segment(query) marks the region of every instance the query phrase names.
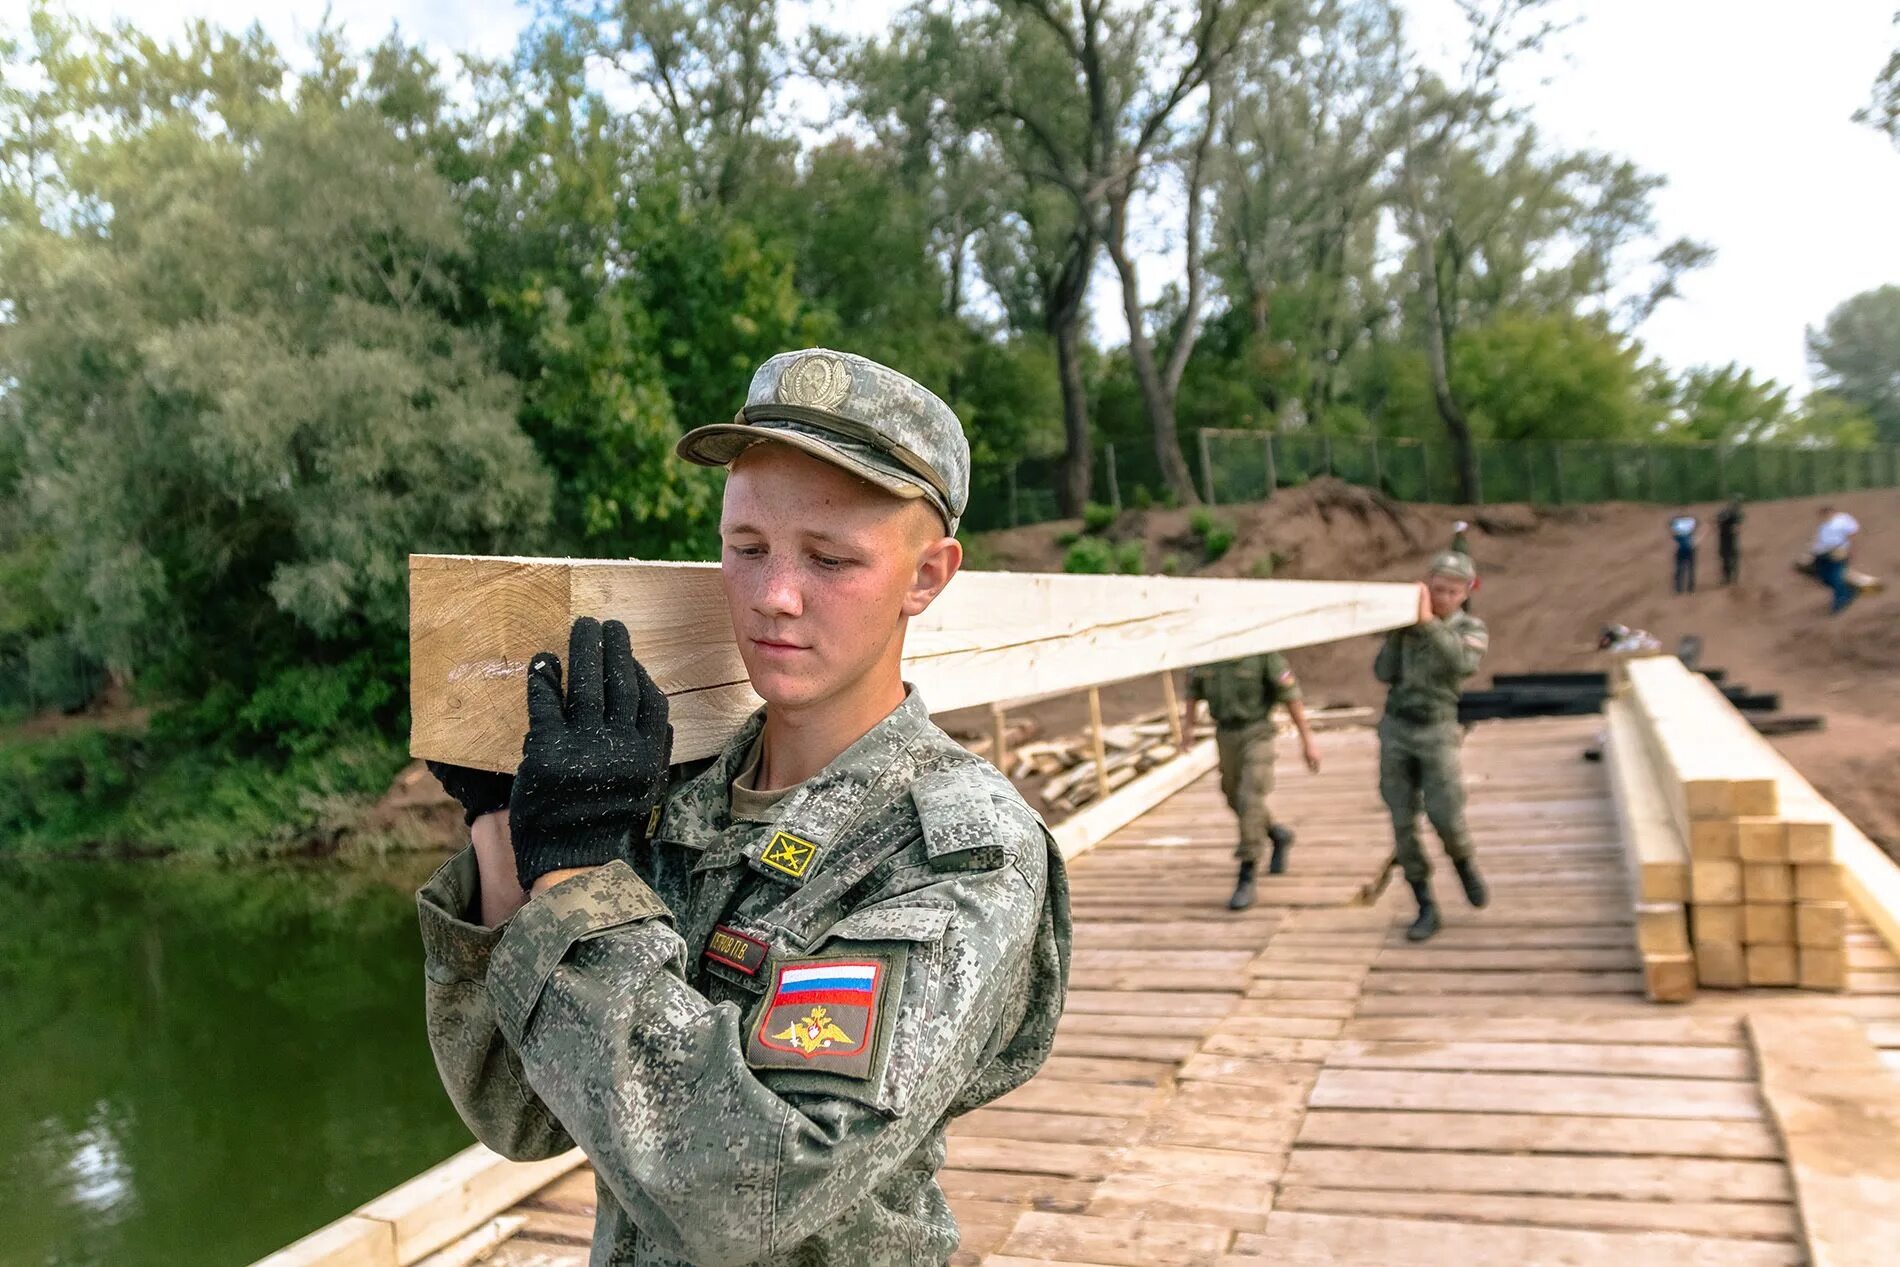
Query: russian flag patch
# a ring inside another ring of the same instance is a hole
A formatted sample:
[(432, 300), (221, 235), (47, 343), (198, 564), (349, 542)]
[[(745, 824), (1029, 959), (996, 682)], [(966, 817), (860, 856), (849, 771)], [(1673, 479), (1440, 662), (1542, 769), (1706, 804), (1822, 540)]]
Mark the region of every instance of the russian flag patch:
[(889, 969), (887, 963), (873, 956), (849, 959), (792, 961), (780, 965), (752, 1033), (748, 1060), (755, 1067), (817, 1069), (863, 1078), (870, 1074), (880, 1002)]

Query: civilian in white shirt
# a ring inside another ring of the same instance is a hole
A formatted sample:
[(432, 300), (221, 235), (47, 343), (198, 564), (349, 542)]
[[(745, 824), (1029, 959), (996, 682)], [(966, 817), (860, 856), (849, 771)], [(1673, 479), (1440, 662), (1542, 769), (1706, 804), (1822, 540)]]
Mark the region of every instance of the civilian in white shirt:
[(1814, 576), (1833, 591), (1830, 613), (1837, 614), (1854, 601), (1860, 591), (1847, 577), (1853, 539), (1859, 530), (1859, 524), (1851, 515), (1843, 511), (1837, 512), (1832, 506), (1824, 506), (1819, 510), (1820, 524), (1811, 549)]

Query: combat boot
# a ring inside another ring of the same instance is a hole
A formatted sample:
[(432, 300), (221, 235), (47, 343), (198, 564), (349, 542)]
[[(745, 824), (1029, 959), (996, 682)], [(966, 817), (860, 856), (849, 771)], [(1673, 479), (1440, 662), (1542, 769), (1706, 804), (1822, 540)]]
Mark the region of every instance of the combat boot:
[(1454, 860), (1454, 866), (1459, 877), (1469, 904), (1474, 908), (1484, 908), (1488, 903), (1488, 890), (1472, 859)]
[(1278, 875), (1285, 873), (1288, 850), (1294, 841), (1294, 832), (1282, 826), (1276, 825), (1268, 828), (1268, 834), (1272, 847), (1268, 870), (1270, 874)]
[(1407, 940), (1417, 942), (1427, 940), (1437, 932), (1440, 926), (1438, 912), (1428, 881), (1416, 881), (1411, 883), (1418, 905), (1418, 915), (1406, 931)]
[(1253, 906), (1255, 899), (1255, 877), (1256, 863), (1252, 861), (1245, 861), (1240, 864), (1237, 884), (1228, 904), (1230, 910), (1243, 910)]

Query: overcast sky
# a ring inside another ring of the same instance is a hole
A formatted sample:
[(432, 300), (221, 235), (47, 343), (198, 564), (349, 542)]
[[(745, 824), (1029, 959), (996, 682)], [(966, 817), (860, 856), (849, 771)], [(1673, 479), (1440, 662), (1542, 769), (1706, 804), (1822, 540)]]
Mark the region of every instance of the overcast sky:
[[(1678, 368), (1733, 360), (1786, 383), (1807, 383), (1803, 330), (1855, 292), (1900, 280), (1900, 155), (1879, 134), (1850, 121), (1900, 34), (1891, 21), (1900, 0), (1816, 0), (1798, 7), (1781, 0), (1588, 0), (1586, 18), (1558, 38), (1559, 53), (1521, 75), (1516, 87), (1553, 143), (1610, 150), (1669, 180), (1655, 203), (1662, 238), (1691, 235), (1717, 248), (1716, 262), (1685, 282), (1685, 297), (1662, 308), (1639, 332), (1651, 351)], [(154, 31), (196, 15), (239, 27), (257, 19), (281, 44), (298, 46), (326, 9), (361, 43), (373, 42), (394, 22), (441, 54), (463, 49), (493, 55), (509, 52), (532, 9), (516, 0), (66, 0), (68, 10), (95, 19), (127, 17)], [(1428, 46), (1458, 35), (1452, 0), (1404, 0), (1419, 40)], [(861, 30), (897, 7), (891, 0), (823, 4)], [(1110, 295), (1098, 294), (1098, 325), (1111, 340), (1124, 337)], [(1159, 288), (1161, 268), (1152, 266), (1144, 281)], [(0, 0), (0, 13), (24, 6), (23, 0)]]

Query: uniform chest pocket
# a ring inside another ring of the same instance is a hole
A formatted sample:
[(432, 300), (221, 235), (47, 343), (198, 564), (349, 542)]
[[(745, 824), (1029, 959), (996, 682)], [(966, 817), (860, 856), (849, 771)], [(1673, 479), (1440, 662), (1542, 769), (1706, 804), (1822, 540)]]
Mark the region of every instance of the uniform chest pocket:
[(834, 941), (891, 941), (934, 944), (942, 941), (954, 911), (948, 904), (907, 904), (875, 907), (851, 913), (834, 923), (813, 945), (814, 951)]
[(775, 959), (762, 975), (766, 989), (748, 1019), (745, 1049), (746, 1062), (775, 1091), (816, 1093), (852, 1099), (887, 1115), (901, 1115), (916, 1075), (907, 1053), (919, 1050), (938, 984), (940, 948), (954, 914), (948, 905), (885, 906), (855, 912), (837, 921), (818, 938), (806, 954)]

